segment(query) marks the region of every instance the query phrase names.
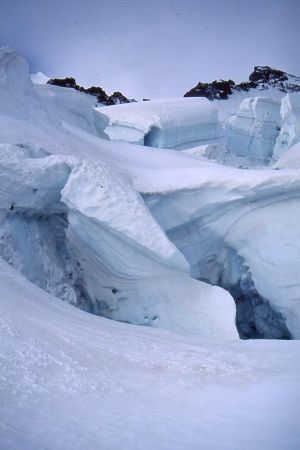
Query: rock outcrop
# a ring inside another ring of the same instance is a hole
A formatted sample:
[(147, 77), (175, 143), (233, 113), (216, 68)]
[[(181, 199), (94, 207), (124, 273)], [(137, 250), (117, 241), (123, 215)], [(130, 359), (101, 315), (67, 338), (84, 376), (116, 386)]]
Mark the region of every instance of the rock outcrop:
[(200, 82), (193, 88), (184, 95), (184, 97), (205, 97), (211, 100), (221, 100), (226, 99), (235, 92), (240, 91), (248, 91), (251, 89), (267, 90), (271, 87), (275, 88), (282, 92), (300, 92), (300, 78), (286, 73), (280, 70), (274, 69), (268, 66), (255, 66), (253, 71), (249, 76), (249, 80), (241, 83), (237, 84), (232, 80), (218, 80), (208, 83), (204, 83)]
[(47, 84), (55, 85), (61, 87), (72, 88), (78, 91), (86, 93), (92, 95), (96, 97), (98, 102), (105, 105), (112, 105), (124, 103), (129, 103), (136, 100), (132, 99), (129, 99), (120, 92), (115, 92), (110, 96), (100, 87), (94, 86), (88, 87), (90, 88), (85, 88), (77, 84), (75, 79), (72, 77), (68, 77), (63, 79), (59, 79), (55, 78), (48, 80)]

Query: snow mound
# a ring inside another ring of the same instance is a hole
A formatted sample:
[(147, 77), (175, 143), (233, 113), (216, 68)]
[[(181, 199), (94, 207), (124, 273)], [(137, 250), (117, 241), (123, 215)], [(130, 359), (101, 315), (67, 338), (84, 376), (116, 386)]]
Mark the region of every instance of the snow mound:
[(109, 125), (105, 130), (111, 140), (124, 141), (153, 147), (164, 148), (181, 149), (212, 142), (217, 142), (222, 140), (223, 136), (222, 128), (218, 119), (218, 111), (208, 100), (200, 98), (186, 98), (182, 99), (169, 99), (112, 106), (101, 108), (97, 108), (97, 112), (109, 118)]

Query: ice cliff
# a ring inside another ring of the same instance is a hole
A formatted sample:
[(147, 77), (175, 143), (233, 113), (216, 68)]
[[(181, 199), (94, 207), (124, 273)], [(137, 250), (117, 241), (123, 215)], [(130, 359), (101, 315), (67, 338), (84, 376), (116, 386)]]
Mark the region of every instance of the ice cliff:
[(231, 116), (225, 120), (225, 133), (227, 140), (227, 145), (230, 153), (236, 156), (241, 162), (250, 166), (268, 165), (271, 160), (276, 139), (279, 133), (280, 105), (278, 101), (262, 97), (244, 99), (238, 109), (235, 115)]

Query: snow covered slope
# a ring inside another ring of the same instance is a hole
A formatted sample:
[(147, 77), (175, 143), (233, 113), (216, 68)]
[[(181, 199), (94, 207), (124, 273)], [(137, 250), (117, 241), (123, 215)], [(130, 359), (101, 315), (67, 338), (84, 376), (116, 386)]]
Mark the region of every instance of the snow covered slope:
[(205, 99), (167, 99), (163, 100), (151, 101), (113, 106), (102, 108), (97, 108), (98, 114), (106, 116), (109, 120), (109, 124), (105, 131), (109, 136), (111, 140), (123, 141), (160, 148), (166, 148), (181, 149), (212, 142), (221, 142), (223, 137), (223, 131), (219, 122), (217, 109)]
[(109, 321), (83, 312), (60, 301), (31, 284), (0, 260), (0, 336), (1, 344), (0, 367), (0, 447), (6, 450), (75, 449), (145, 449), (156, 448), (160, 450), (189, 449), (223, 450), (229, 442), (230, 450), (255, 450), (260, 446), (266, 450), (296, 450), (300, 444), (298, 425), (300, 396), (299, 379), (300, 362), (299, 341), (265, 341), (213, 342), (193, 339), (166, 332)]

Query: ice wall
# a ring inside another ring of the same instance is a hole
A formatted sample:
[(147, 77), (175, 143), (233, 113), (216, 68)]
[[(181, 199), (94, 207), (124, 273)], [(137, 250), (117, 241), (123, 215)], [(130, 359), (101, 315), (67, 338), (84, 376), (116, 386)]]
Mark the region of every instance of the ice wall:
[(298, 299), (300, 290), (300, 249), (297, 243), (300, 239), (299, 176), (297, 171), (287, 173), (276, 171), (247, 171), (227, 168), (222, 173), (214, 163), (209, 168), (206, 163), (199, 178), (198, 188), (180, 190), (161, 195), (157, 194), (147, 194), (144, 199), (152, 213), (170, 238), (176, 245), (190, 263), (192, 276), (225, 287), (235, 296), (240, 313), (237, 318), (241, 334), (247, 337), (277, 337), (285, 338), (291, 335), (296, 338), (300, 338), (300, 311)]
[(238, 157), (246, 166), (261, 165), (268, 165), (272, 155), (275, 142), (279, 132), (280, 108), (280, 102), (269, 98), (260, 97), (244, 99), (238, 109), (236, 114), (225, 120), (225, 135), (229, 152)]

